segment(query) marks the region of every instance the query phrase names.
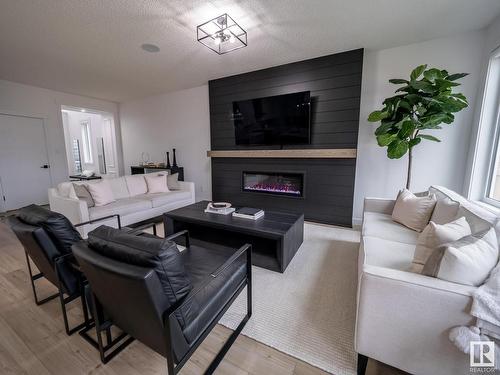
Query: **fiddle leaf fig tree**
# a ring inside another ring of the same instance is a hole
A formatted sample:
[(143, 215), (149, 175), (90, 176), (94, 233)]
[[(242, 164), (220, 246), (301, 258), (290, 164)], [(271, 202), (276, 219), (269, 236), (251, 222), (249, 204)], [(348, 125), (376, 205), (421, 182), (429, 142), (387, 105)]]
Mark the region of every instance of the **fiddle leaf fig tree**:
[(372, 112), (367, 119), (371, 122), (380, 122), (380, 126), (374, 131), (379, 146), (387, 148), (387, 156), (392, 159), (398, 159), (408, 153), (408, 166), (406, 188), (410, 189), (412, 161), (412, 149), (424, 140), (436, 142), (441, 142), (438, 138), (425, 131), (441, 129), (441, 123), (452, 124), (454, 120), (454, 114), (469, 106), (466, 97), (460, 93), (453, 93), (453, 88), (461, 84), (456, 81), (468, 75), (463, 73), (450, 74), (446, 71), (433, 68), (427, 69), (427, 65), (420, 65), (411, 72), (409, 80), (403, 79), (389, 79), (390, 83), (401, 86), (395, 91), (396, 95), (383, 100), (383, 109)]

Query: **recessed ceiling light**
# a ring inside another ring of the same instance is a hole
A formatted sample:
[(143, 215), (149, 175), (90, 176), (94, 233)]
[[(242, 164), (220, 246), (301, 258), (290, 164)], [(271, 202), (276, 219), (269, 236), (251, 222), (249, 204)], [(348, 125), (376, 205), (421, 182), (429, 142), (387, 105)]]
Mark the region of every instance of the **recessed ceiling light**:
[(84, 113), (87, 111), (84, 109), (79, 110)]
[(149, 44), (145, 43), (147, 44), (142, 44), (141, 47), (144, 51), (152, 53), (155, 53), (160, 51), (160, 49), (157, 45), (151, 44)]

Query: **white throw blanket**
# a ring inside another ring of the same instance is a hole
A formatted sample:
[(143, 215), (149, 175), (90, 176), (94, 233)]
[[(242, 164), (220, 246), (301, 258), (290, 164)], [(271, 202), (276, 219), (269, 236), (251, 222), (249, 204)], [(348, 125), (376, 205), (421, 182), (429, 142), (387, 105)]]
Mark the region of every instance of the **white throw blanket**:
[(469, 341), (496, 341), (495, 346), (495, 368), (500, 369), (500, 268), (500, 262), (492, 271), (485, 283), (476, 290), (472, 297), (473, 301), (470, 313), (476, 320), (476, 326), (470, 327), (463, 326), (455, 327), (451, 330), (449, 335), (450, 339), (459, 349), (465, 353), (469, 353)]

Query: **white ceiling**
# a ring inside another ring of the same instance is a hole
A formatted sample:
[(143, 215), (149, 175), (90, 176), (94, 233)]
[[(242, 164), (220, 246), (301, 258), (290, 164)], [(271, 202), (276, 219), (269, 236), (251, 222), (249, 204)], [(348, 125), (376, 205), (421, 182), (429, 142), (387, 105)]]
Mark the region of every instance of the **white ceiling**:
[[(0, 0), (0, 78), (62, 91), (120, 102), (159, 93), (201, 85), (211, 79), (356, 48), (381, 49), (426, 40), (487, 26), (500, 12), (500, 0), (236, 0), (230, 1), (168, 0)], [(196, 41), (196, 26), (225, 12), (229, 13), (248, 33), (248, 47), (220, 56), (211, 51)], [(162, 49), (159, 53), (147, 53), (139, 47), (144, 43), (154, 43)]]

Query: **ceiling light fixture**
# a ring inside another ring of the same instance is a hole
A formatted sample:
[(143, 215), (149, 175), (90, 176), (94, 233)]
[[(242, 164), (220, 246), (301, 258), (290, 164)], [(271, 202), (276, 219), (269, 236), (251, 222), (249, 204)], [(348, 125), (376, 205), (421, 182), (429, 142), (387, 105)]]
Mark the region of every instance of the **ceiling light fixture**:
[(197, 27), (197, 40), (213, 51), (221, 55), (247, 46), (247, 32), (239, 26), (227, 13), (224, 14), (202, 24)]

